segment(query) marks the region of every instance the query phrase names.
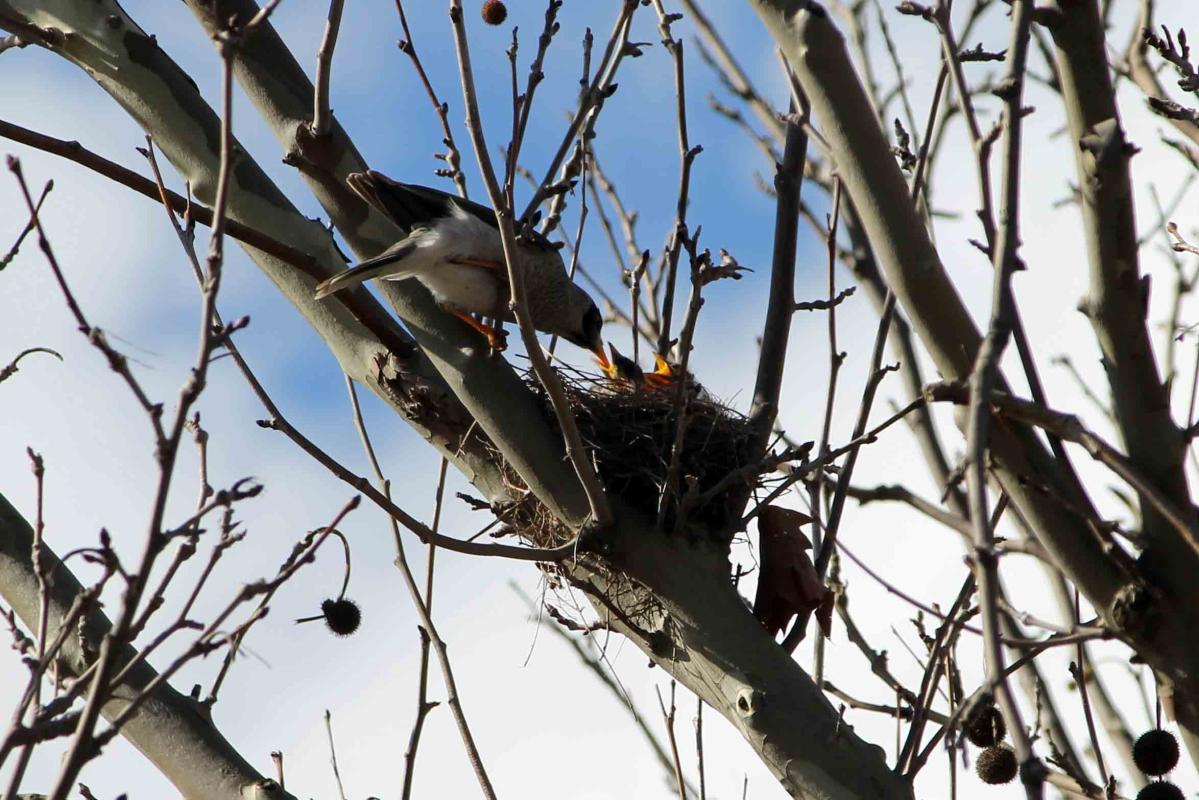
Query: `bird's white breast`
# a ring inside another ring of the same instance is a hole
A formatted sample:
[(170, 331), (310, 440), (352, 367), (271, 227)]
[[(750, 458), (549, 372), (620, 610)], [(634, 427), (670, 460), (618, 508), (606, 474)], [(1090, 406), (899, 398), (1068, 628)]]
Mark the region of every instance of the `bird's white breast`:
[[(439, 302), (450, 304), (464, 311), (486, 315), (495, 315), (500, 297), (500, 287), (507, 285), (502, 244), (498, 230), (453, 204), (450, 215), (436, 220), (431, 226), (414, 230), (407, 240), (416, 247), (402, 262), (402, 270), (389, 279), (417, 278), (431, 291)], [(500, 266), (495, 269), (453, 263), (462, 258), (492, 262)]]
[(507, 311), (507, 303), (500, 304), (500, 279), (507, 276), (477, 267), (453, 264), (446, 262), (433, 271), (419, 277), (440, 303), (448, 304), (464, 311), (490, 316), (504, 316)]

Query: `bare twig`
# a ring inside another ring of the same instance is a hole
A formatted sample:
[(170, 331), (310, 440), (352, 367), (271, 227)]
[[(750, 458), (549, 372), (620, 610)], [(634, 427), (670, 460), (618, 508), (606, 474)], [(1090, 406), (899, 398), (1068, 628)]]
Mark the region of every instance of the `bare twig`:
[[(449, 707), (473, 770), (485, 798), (496, 800), (496, 796), (462, 706), (445, 643), (441, 638), (432, 619), (429, 604), (422, 594), (407, 560), (402, 537), (396, 520), (393, 516), (390, 521), (397, 555), (396, 563), (420, 620), (423, 642), (427, 640), (435, 651), (442, 674)], [(390, 483), (383, 474), (370, 440), (352, 382), (347, 382), (356, 427), (378, 483), (386, 499), (390, 502)], [(405, 793), (410, 792), (412, 770), (415, 763), (415, 740), (410, 736), (408, 766), (405, 779)], [(426, 577), (426, 592), (431, 592), (431, 575)], [(444, 480), (445, 460), (440, 479)], [(419, 731), (414, 728), (414, 735), (419, 736)]]
[(332, 727), (330, 710), (326, 709), (324, 714), (324, 718), (329, 748), (331, 766), (337, 785), (339, 796), (341, 800), (347, 800), (338, 765)]
[(438, 170), (438, 174), (448, 177), (454, 182), (459, 195), (464, 198), (468, 196), (465, 178), (460, 166), (460, 153), (456, 145), (448, 118), (448, 105), (440, 101), (423, 66), (416, 49), (401, 0), (394, 0), (404, 34), (404, 38), (399, 41), (399, 49), (410, 58), (441, 124), (443, 135), (443, 142), (447, 149), (447, 153), (438, 155), (447, 165), (446, 170)]
[(0, 383), (2, 383), (17, 372), (19, 363), (28, 355), (36, 353), (44, 353), (55, 356), (59, 361), (63, 360), (62, 356), (57, 352), (51, 349), (43, 347), (33, 347), (24, 350), (17, 354), (11, 362), (0, 370)]
[[(85, 149), (78, 142), (59, 140), (0, 120), (0, 136), (67, 159), (86, 167), (144, 196), (164, 204), (177, 213), (188, 213), (192, 219), (200, 224), (212, 226), (213, 210), (197, 204), (151, 180)], [(366, 291), (338, 292), (337, 298), (382, 343), (398, 356), (413, 352), (413, 341), (397, 335), (395, 325), (380, 304)], [(245, 224), (227, 218), (225, 223), (227, 235), (249, 246), (262, 251), (296, 268), (317, 282), (327, 277), (319, 262), (309, 254), (285, 244)]]
[[(655, 0), (662, 40), (673, 60), (676, 101), (677, 136), (680, 162), (679, 185), (673, 230), (663, 258), (658, 277), (664, 284), (657, 351), (664, 355), (670, 351), (672, 322), (678, 262), (685, 243), (688, 239), (687, 215), (692, 163), (702, 150), (700, 146), (691, 147), (689, 138), (686, 109), (686, 89), (682, 40), (673, 38), (670, 28), (671, 23), (659, 0)], [(686, 358), (686, 354), (680, 351), (677, 358), (681, 361)]]
[(659, 687), (655, 687), (660, 708), (666, 728), (674, 765), (676, 783), (679, 800), (687, 800), (686, 784), (683, 773), (681, 761), (674, 729), (674, 724), (676, 711), (675, 696), (676, 682), (672, 679), (671, 684), (670, 705), (668, 710), (665, 704)]
[[(755, 438), (754, 451), (760, 455), (764, 450), (778, 413), (778, 407), (791, 321), (795, 308), (794, 290), (799, 198), (806, 159), (807, 139), (803, 126), (795, 119), (789, 119), (786, 124), (784, 155), (775, 173), (776, 209), (770, 290), (762, 337), (750, 420)], [(806, 114), (806, 109), (792, 112)]]
[[(581, 93), (579, 105), (545, 174), (520, 217), (522, 221), (529, 221), (534, 213), (553, 191), (554, 186), (578, 174), (578, 165), (555, 178), (566, 157), (567, 151), (580, 135), (584, 141), (589, 138), (604, 102), (615, 89), (614, 79), (619, 66), (627, 53), (639, 50), (628, 41), (633, 14), (640, 5), (640, 0), (625, 0), (589, 88)], [(556, 215), (552, 213), (547, 220), (547, 223)], [(556, 198), (560, 200), (564, 195), (560, 194)]]
[[(21, 231), (10, 248), (0, 259), (0, 271), (9, 265), (19, 252), (21, 246), (25, 239), (35, 228), (32, 216), (30, 220)], [(44, 186), (34, 208), (34, 215), (40, 213), (43, 204), (55, 185), (51, 179)], [(0, 127), (1, 136), (4, 128)], [(0, 121), (0, 126), (6, 124)]]
[[(511, 292), (511, 308), (517, 320), (526, 351), (536, 375), (549, 396), (561, 429), (567, 454), (588, 500), (593, 520), (602, 528), (611, 524), (613, 518), (609, 503), (584, 444), (560, 382), (549, 366), (528, 315), (528, 302), (522, 273), (517, 260), (516, 239), (511, 208), (507, 206), (496, 176), (486, 144), (477, 102), (461, 0), (451, 0), (450, 13), (467, 116), (467, 124), (490, 200), (494, 208), (499, 226)], [(530, 208), (536, 208), (536, 203), (530, 203)]]
[[(974, 568), (979, 590), (986, 670), (994, 681), (997, 702), (1003, 714), (1021, 765), (1022, 781), (1030, 800), (1042, 796), (1045, 767), (1033, 751), (1014, 699), (1003, 675), (1004, 661), (998, 615), (999, 587), (993, 529), (987, 509), (987, 455), (989, 413), (988, 400), (999, 377), (999, 360), (1015, 323), (1015, 308), (1010, 279), (1017, 267), (1020, 158), (1023, 110), (1021, 105), (1033, 8), (1030, 0), (1014, 0), (1012, 8), (1012, 29), (1006, 69), (1002, 126), (1004, 134), (1003, 191), (1003, 224), (993, 238), (989, 234), (995, 276), (990, 327), (979, 351), (970, 381), (970, 410), (967, 426), (969, 508), (974, 529)], [(946, 52), (973, 136), (977, 139), (977, 131), (956, 52)], [(991, 215), (985, 153), (979, 153), (980, 191), (983, 195), (983, 223), (989, 229)], [(941, 25), (947, 46), (952, 43), (947, 21)]]
[(329, 91), (333, 55), (338, 36), (344, 4), (344, 0), (330, 0), (326, 26), (318, 52), (314, 83), (314, 108), (311, 131), (314, 136), (322, 137), (327, 135), (331, 126), (332, 114)]

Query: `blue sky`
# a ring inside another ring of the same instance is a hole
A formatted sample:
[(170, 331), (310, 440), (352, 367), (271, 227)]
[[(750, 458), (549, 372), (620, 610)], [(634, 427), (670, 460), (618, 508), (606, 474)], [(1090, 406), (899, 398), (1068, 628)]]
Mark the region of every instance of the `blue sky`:
[[(256, 655), (236, 668), (215, 714), (220, 726), (265, 773), (271, 749), (284, 749), (295, 788), (304, 795), (331, 795), (321, 714), (333, 709), (342, 771), (352, 796), (393, 795), (415, 694), (416, 624), (391, 564), (389, 536), (380, 514), (363, 508), (344, 526), (356, 549), (353, 594), (364, 600), (365, 626), (356, 638), (332, 642), (318, 626), (291, 626), (340, 585), (340, 555), (326, 552), (279, 600), (248, 642)], [(535, 595), (538, 576), (524, 566), (447, 556), (440, 558), (437, 612), (481, 747), (502, 796), (559, 797), (565, 780), (574, 798), (671, 796), (620, 704), (607, 697), (550, 633), (527, 621), (508, 579)], [(47, 455), (50, 542), (61, 551), (92, 540), (102, 524), (132, 553), (142, 529), (153, 464), (144, 424), (116, 381), (73, 329), (35, 246), (28, 243), (0, 282), (0, 362), (25, 346), (54, 346), (67, 361), (30, 359), (0, 390), (0, 488), (28, 514), (34, 498), (23, 448), (29, 445)], [(70, 164), (0, 141), (0, 151), (19, 154), (31, 181), (56, 180), (43, 216), (64, 269), (94, 322), (119, 337), (154, 393), (170, 402), (190, 365), (198, 312), (194, 282), (160, 208)], [(696, 161), (689, 214), (714, 252), (724, 246), (755, 273), (712, 286), (696, 340), (695, 373), (715, 393), (744, 408), (751, 383), (770, 257), (774, 204), (755, 187), (752, 171), (771, 172), (757, 149), (706, 105), (709, 91), (728, 99), (698, 57), (684, 21), (674, 28), (686, 37), (691, 139), (705, 148)], [(231, 366), (220, 361), (200, 409), (213, 438), (211, 471), (218, 485), (252, 474), (268, 485), (263, 497), (242, 509), (250, 537), (221, 568), (220, 586), (202, 605), (213, 609), (238, 582), (271, 573), (297, 535), (328, 520), (351, 494), (279, 436), (253, 424), (263, 414)], [(1101, 376), (1086, 322), (1074, 309), (1086, 283), (1075, 208), (1054, 209), (1071, 175), (1070, 152), (1053, 99), (1034, 87), (1029, 101), (1046, 110), (1029, 118), (1024, 256), (1031, 269), (1016, 282), (1032, 340), (1045, 351), (1042, 370), (1059, 407), (1085, 410), (1071, 382), (1047, 365), (1051, 353), (1069, 351), (1091, 381)], [(391, 3), (348, 4), (333, 72), (332, 107), (371, 165), (397, 179), (451, 188), (433, 174), (441, 135), (423, 90), (395, 42), (401, 33)], [(355, 469), (366, 470), (349, 418), (340, 372), (322, 345), (239, 250), (230, 249), (221, 306), (227, 316), (250, 314), (253, 324), (238, 338), (248, 358), (291, 421)], [(673, 223), (678, 164), (673, 77), (650, 7), (640, 11), (633, 39), (651, 43), (641, 59), (627, 59), (599, 126), (599, 157), (630, 206), (638, 209), (640, 245), (658, 253)], [(29, 48), (0, 55), (0, 117), (68, 139), (143, 172), (141, 131), (84, 74), (52, 54)], [(849, 509), (845, 540), (899, 585), (928, 600), (949, 602), (962, 578), (958, 543), (901, 508)], [(587, 24), (604, 38), (619, 6), (568, 0), (561, 12), (562, 31), (550, 52), (522, 160), (539, 175), (562, 134), (580, 71), (579, 41)], [(979, 234), (971, 216), (977, 198), (958, 129), (937, 178), (939, 206), (961, 215), (937, 224), (943, 259), (979, 319), (989, 304), (987, 268), (965, 239)], [(510, 126), (507, 48), (512, 25), (520, 26), (522, 83), (545, 7), (512, 1), (506, 25), (487, 29), (468, 5), (475, 67), (491, 146), (502, 147)], [(823, 315), (796, 317), (784, 397), (784, 422), (800, 440), (818, 437), (828, 362)], [(366, 398), (368, 421), (402, 506), (428, 519), (438, 463), (431, 450), (379, 403)], [(127, 9), (216, 101), (219, 67), (214, 50), (182, 3), (128, 2)], [(474, 198), (485, 197), (465, 131), (448, 24), (442, 8), (422, 9), (408, 11), (421, 57), (450, 113)], [(781, 797), (782, 792), (731, 729), (712, 713), (705, 718), (708, 783), (714, 797), (739, 797), (744, 774), (753, 798)], [(711, 3), (707, 11), (761, 89), (780, 105), (785, 96), (773, 48), (755, 16), (740, 5)], [(854, 606), (885, 611), (859, 620), (908, 682), (918, 682), (919, 670), (901, 642), (913, 643), (911, 612), (851, 568)], [(844, 440), (852, 424), (876, 322), (861, 292), (840, 309), (840, 347), (847, 351), (833, 440)], [(441, 708), (430, 719), (417, 789), (436, 796), (473, 796), (474, 788), (448, 715)], [(309, 216), (323, 215), (252, 108), (239, 94), (234, 128), (246, 148)], [(124, 745), (84, 775), (98, 795), (168, 796), (170, 787)], [(886, 12), (909, 73), (918, 117), (927, 105), (937, 46), (928, 25)], [(897, 428), (861, 460), (862, 483), (910, 479), (925, 495), (936, 496), (905, 433)], [(284, 1), (273, 20), (309, 72), (324, 20), (324, 4)], [(635, 649), (613, 641), (608, 657), (631, 698), (657, 723), (654, 689), (666, 683)], [(845, 684), (880, 702), (889, 700), (853, 650), (835, 635), (829, 654)], [(1177, 158), (1155, 146), (1135, 160), (1141, 193), (1151, 180), (1169, 197), (1180, 178)], [(824, 295), (824, 245), (801, 228), (798, 297)], [(618, 295), (616, 268), (592, 213), (581, 260)], [(1050, 617), (1037, 570), (1014, 560), (1005, 575), (1034, 609)], [(0, 183), (0, 247), (6, 247), (24, 221), (8, 175)], [(1151, 145), (1162, 126), (1129, 94), (1122, 105), (1133, 140)], [(480, 515), (451, 502), (442, 529), (463, 536), (481, 526)], [(894, 735), (887, 721), (851, 712), (847, 719), (882, 746)], [(1007, 39), (1003, 15), (993, 8), (979, 30), (984, 44), (998, 50)], [(36, 759), (28, 788), (42, 788), (55, 769), (52, 747)], [(182, 515), (193, 499), (189, 451), (172, 509)], [(921, 797), (945, 797), (944, 772), (931, 771), (920, 783)], [(211, 682), (215, 662), (187, 669), (176, 686)], [(689, 698), (680, 712), (685, 764), (692, 770)], [(1159, 4), (1162, 18), (1185, 23), (1184, 0)], [(0, 659), (0, 686), (21, 677), (15, 659)], [(875, 410), (908, 399), (889, 381)], [(1199, 219), (1199, 207), (1190, 199), (1179, 210), (1178, 221)], [(1129, 681), (1122, 690), (1132, 718), (1140, 713)], [(1101, 487), (1113, 481), (1080, 463)], [(563, 227), (573, 237), (576, 220), (572, 208)], [(608, 337), (623, 345), (628, 333), (613, 329)]]

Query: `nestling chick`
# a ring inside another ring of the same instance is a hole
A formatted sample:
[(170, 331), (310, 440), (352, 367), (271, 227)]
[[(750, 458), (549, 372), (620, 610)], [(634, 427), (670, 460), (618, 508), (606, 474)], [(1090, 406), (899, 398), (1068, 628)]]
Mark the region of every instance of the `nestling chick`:
[[(379, 254), (316, 286), (316, 299), (376, 278), (387, 280), (415, 278), (428, 288), (442, 307), (485, 335), (494, 350), (504, 350), (502, 333), (473, 319), (471, 313), (514, 321), (509, 305), (510, 291), (500, 234), (494, 210), (431, 188), (396, 182), (373, 170), (349, 175), (346, 181), (352, 190), (406, 233), (403, 238)], [(557, 248), (541, 235), (527, 231), (518, 244), (518, 268), (522, 271), (531, 321), (536, 329), (562, 338), (594, 353), (606, 365), (601, 333), (604, 320), (591, 297), (569, 279)]]

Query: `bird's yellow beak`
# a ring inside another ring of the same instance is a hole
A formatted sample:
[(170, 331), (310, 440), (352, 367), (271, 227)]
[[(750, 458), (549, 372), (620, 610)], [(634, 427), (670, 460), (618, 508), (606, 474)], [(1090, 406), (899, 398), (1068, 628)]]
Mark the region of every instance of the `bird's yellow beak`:
[(654, 371), (646, 374), (646, 380), (652, 385), (659, 388), (664, 388), (671, 385), (675, 381), (676, 376), (673, 368), (661, 354), (655, 353), (654, 356), (656, 365)]

